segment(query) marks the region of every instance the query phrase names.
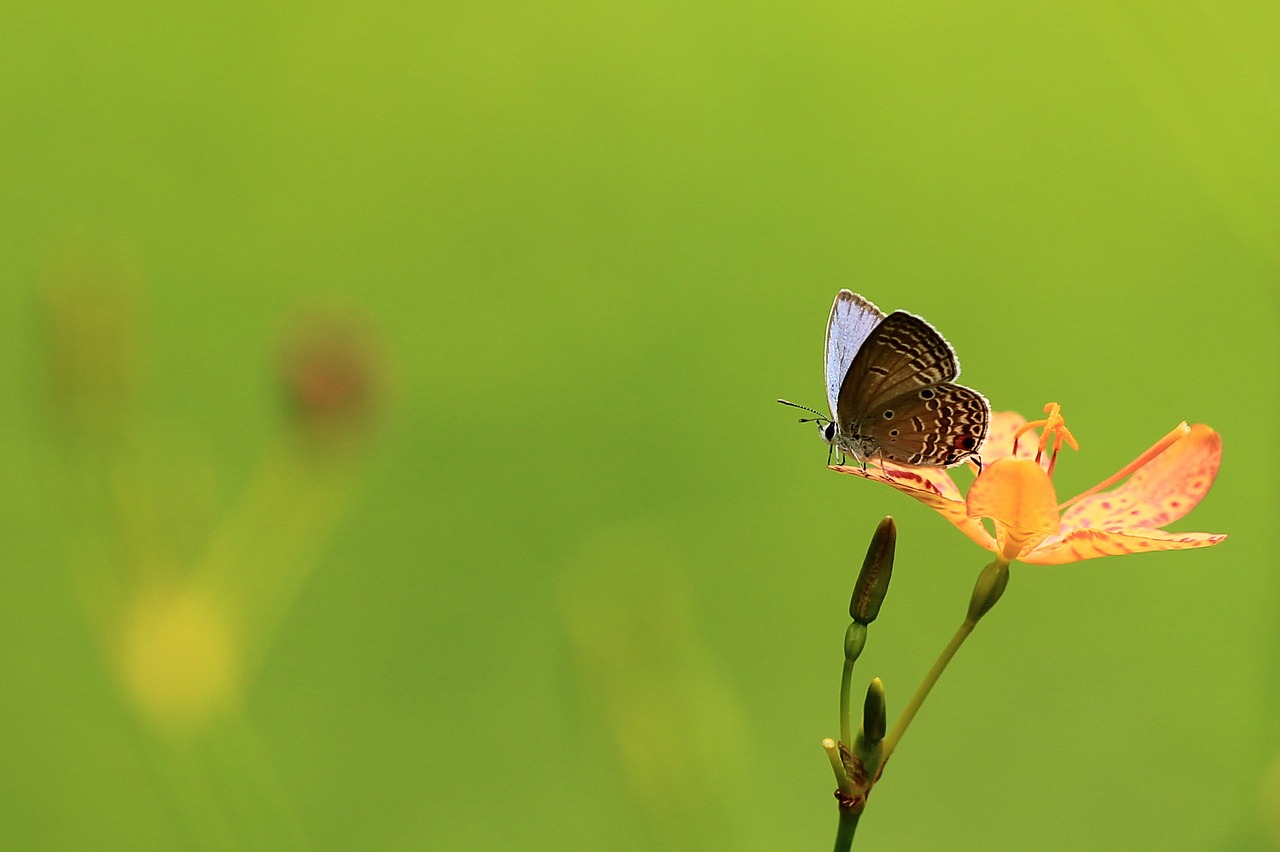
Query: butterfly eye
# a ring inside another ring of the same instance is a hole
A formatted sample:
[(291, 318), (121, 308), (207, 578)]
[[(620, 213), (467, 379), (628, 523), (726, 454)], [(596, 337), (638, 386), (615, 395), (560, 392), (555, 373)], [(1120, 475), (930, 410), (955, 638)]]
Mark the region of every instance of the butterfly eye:
[(829, 422), (822, 428), (822, 432), (825, 439), (829, 443), (834, 441), (836, 427), (834, 422)]

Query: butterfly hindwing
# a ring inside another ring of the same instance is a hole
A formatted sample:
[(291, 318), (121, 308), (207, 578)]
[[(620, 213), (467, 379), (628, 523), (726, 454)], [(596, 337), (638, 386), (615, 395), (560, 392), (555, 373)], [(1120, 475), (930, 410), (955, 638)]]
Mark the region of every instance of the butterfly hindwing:
[(990, 408), (986, 399), (974, 389), (947, 382), (909, 391), (868, 412), (853, 426), (854, 432), (876, 446), (880, 458), (900, 464), (927, 466), (950, 466), (975, 456), (986, 434), (990, 418)]

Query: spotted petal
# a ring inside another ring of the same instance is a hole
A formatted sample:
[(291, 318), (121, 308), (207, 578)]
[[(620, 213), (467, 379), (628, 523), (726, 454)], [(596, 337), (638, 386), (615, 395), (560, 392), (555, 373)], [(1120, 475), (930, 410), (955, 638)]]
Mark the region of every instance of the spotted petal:
[[(1011, 411), (992, 411), (986, 437), (980, 448), (980, 455), (984, 468), (996, 460), (1013, 454), (1015, 433), (1028, 422), (1022, 415)], [(1019, 442), (1018, 457), (1029, 458), (1034, 456), (1036, 445), (1035, 435), (1031, 435), (1029, 440)]]
[(938, 512), (975, 542), (989, 550), (995, 550), (995, 540), (982, 525), (979, 520), (969, 517), (964, 497), (955, 483), (941, 468), (886, 465), (884, 469), (872, 467), (865, 470), (860, 466), (832, 466), (834, 470), (887, 484)]
[(1060, 537), (1055, 536), (1045, 540), (1032, 552), (1023, 556), (1020, 561), (1028, 564), (1053, 565), (1069, 563), (1097, 557), (1133, 553), (1208, 547), (1225, 539), (1227, 535), (1194, 532), (1190, 533), (1170, 533), (1156, 529), (1135, 529), (1119, 532), (1112, 532), (1095, 529), (1075, 529)]
[(1221, 462), (1222, 448), (1220, 435), (1208, 426), (1196, 424), (1161, 453), (1136, 470), (1128, 480), (1115, 489), (1081, 499), (1063, 514), (1061, 531), (1092, 530), (1115, 532), (1158, 529), (1183, 517), (1203, 498), (1214, 481)]

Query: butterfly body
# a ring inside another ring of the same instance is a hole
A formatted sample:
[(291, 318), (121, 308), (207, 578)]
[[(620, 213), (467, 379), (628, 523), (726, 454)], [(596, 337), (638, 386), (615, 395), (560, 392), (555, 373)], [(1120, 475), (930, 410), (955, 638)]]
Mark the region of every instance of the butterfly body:
[(953, 382), (961, 370), (952, 346), (926, 320), (902, 310), (886, 315), (866, 298), (842, 289), (834, 301), (828, 324), (824, 355), (830, 420), (818, 423), (822, 437), (837, 450), (864, 464), (869, 460), (919, 466), (953, 466), (976, 456), (990, 421), (990, 407), (979, 392)]

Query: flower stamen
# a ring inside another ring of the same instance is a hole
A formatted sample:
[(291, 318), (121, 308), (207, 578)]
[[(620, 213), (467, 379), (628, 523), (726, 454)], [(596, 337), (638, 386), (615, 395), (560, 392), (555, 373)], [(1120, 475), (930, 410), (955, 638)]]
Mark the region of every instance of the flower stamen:
[(1036, 464), (1040, 464), (1051, 439), (1053, 446), (1047, 473), (1052, 476), (1058, 454), (1064, 443), (1078, 451), (1079, 447), (1074, 437), (1066, 426), (1065, 421), (1061, 414), (1061, 405), (1052, 402), (1045, 405), (1046, 418), (1028, 422), (1016, 430), (1014, 437), (1014, 455), (1016, 456), (1018, 439), (1023, 435), (1035, 429), (1041, 429), (1035, 459)]

